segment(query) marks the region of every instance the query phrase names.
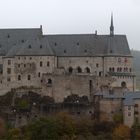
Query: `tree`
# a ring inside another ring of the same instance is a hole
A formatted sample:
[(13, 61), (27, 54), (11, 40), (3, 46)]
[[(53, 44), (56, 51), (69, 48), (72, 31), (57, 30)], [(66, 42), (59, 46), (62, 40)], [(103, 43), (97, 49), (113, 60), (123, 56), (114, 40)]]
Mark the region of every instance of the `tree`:
[(129, 140), (130, 138), (131, 131), (129, 127), (122, 124), (119, 125), (119, 126), (114, 129), (113, 136), (113, 140)]
[(63, 137), (63, 136), (68, 137), (71, 139), (74, 137), (75, 137), (76, 130), (75, 127), (75, 121), (73, 117), (67, 113), (63, 112), (61, 112), (56, 115), (56, 119), (58, 120), (60, 128), (59, 127), (60, 131), (60, 136)]
[(17, 140), (21, 139), (22, 135), (21, 134), (21, 130), (18, 128), (12, 128), (14, 129), (10, 129), (6, 135), (5, 140)]
[(53, 117), (44, 117), (46, 118), (41, 118), (38, 120), (31, 123), (26, 126), (28, 127), (25, 127), (25, 139), (30, 140), (59, 140), (59, 130), (60, 132), (59, 124), (55, 118)]
[(123, 122), (123, 114), (121, 113), (116, 113), (115, 115), (114, 113), (113, 119), (116, 124), (119, 124)]
[(87, 117), (88, 118), (84, 117), (81, 117), (83, 118), (77, 118), (76, 124), (75, 128), (76, 126), (76, 134), (79, 136), (81, 136), (85, 139), (93, 135), (92, 134), (93, 121)]
[(132, 127), (132, 138), (136, 140), (140, 140), (140, 124), (139, 123), (135, 123)]
[(105, 133), (112, 133), (115, 126), (113, 122), (105, 121), (101, 121), (103, 122), (94, 122), (93, 127), (93, 134), (95, 135), (99, 135)]
[(4, 135), (5, 137), (6, 131), (6, 127), (4, 122), (1, 118), (0, 121), (0, 137), (1, 139)]

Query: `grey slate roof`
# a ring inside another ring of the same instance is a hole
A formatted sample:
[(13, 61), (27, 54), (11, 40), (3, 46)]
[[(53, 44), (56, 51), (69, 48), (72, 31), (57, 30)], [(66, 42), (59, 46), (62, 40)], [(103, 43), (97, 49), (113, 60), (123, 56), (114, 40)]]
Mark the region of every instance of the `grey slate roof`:
[(55, 55), (52, 49), (49, 44), (47, 39), (45, 38), (40, 38), (36, 39), (31, 39), (27, 41), (19, 47), (21, 47), (21, 49), (19, 49), (15, 55), (18, 56), (24, 56), (22, 55), (27, 56), (31, 56), (29, 55), (34, 56), (40, 56), (44, 55), (42, 56), (47, 55), (47, 56), (54, 55)]
[[(131, 56), (130, 50), (128, 44), (127, 39), (125, 35), (116, 35), (112, 36), (108, 35), (83, 34), (79, 34), (59, 35), (43, 35), (42, 33), (42, 29), (40, 28), (30, 28), (28, 29), (0, 29), (0, 55), (3, 55), (7, 57), (12, 57), (15, 55), (46, 55), (67, 56), (79, 56), (77, 57), (86, 56)], [(44, 45), (43, 46), (42, 49), (39, 48), (40, 44)], [(31, 45), (31, 49), (28, 49), (27, 45)]]
[(42, 35), (42, 30), (39, 28), (25, 28), (23, 29), (0, 29), (0, 55), (4, 55), (14, 46), (18, 44), (18, 45), (22, 43), (22, 41), (25, 41), (31, 38), (34, 38)]
[(101, 92), (94, 94), (97, 96), (103, 96), (104, 99), (110, 99), (108, 100), (113, 99), (123, 99), (123, 105), (126, 106), (134, 106), (134, 102), (137, 98), (138, 99), (140, 100), (140, 91), (136, 91), (134, 92), (127, 92), (123, 95), (115, 95), (117, 94), (112, 95), (108, 94), (104, 94)]
[(123, 95), (119, 95), (106, 93), (99, 92), (94, 94), (96, 96), (103, 96), (103, 98), (108, 99), (123, 99), (125, 97)]
[(138, 92), (130, 92), (125, 94), (124, 99), (125, 97), (124, 101), (124, 105), (128, 106), (131, 105), (131, 106), (134, 105), (134, 100), (136, 99), (140, 99), (140, 91), (136, 91)]
[(112, 36), (108, 35), (103, 35), (85, 34), (76, 34), (74, 35), (46, 35), (47, 39), (48, 38), (50, 45), (53, 49), (57, 56), (102, 56), (107, 55), (105, 56), (120, 55), (131, 56), (130, 50), (128, 44), (127, 39), (125, 35), (116, 35)]

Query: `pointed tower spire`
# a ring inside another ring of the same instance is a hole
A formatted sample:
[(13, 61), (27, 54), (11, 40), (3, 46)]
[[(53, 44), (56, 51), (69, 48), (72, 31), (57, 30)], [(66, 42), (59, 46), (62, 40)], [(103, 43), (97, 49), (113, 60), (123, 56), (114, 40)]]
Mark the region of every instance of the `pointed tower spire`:
[(110, 36), (113, 36), (114, 35), (114, 31), (113, 18), (113, 13), (111, 13), (111, 19), (110, 32)]

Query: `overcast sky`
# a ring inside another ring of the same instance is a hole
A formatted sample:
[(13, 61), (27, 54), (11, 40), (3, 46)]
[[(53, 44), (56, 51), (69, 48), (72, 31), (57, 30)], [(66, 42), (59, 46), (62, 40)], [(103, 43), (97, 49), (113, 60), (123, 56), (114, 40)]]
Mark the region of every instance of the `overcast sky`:
[(111, 11), (113, 12), (114, 18), (114, 25), (116, 34), (126, 34), (129, 42), (130, 48), (140, 50), (140, 0), (0, 0), (0, 28), (21, 28), (39, 27), (42, 23), (43, 27), (43, 32), (49, 34), (61, 34), (90, 33), (94, 33), (96, 29), (99, 34), (109, 34), (110, 19)]

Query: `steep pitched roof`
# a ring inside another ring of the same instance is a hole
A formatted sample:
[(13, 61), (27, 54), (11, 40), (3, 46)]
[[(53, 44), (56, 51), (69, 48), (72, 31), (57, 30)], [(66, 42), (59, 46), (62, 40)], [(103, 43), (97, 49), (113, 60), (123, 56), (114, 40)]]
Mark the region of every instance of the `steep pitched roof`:
[[(36, 38), (28, 40), (26, 42), (19, 46), (14, 47), (13, 51), (9, 52), (8, 55), (23, 56), (39, 56), (46, 55), (51, 56), (49, 55), (54, 55), (53, 51), (49, 45), (48, 40), (45, 38)], [(18, 49), (19, 48), (21, 49)], [(16, 54), (13, 54), (14, 53)]]
[(76, 34), (74, 35), (47, 35), (44, 37), (48, 38), (49, 43), (50, 45), (53, 49), (57, 56), (103, 56), (122, 55), (131, 56), (130, 50), (129, 47), (126, 36), (124, 35), (116, 35), (112, 36), (108, 35), (103, 35), (85, 34)]
[(31, 38), (34, 38), (42, 35), (42, 30), (39, 28), (25, 28), (21, 29), (0, 29), (0, 55), (4, 55), (14, 46), (18, 44), (20, 44)]

